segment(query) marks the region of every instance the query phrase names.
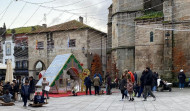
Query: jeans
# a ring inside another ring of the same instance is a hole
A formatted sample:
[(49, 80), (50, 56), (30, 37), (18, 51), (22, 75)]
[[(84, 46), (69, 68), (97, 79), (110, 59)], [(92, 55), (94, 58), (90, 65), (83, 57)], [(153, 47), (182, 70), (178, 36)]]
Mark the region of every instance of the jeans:
[(138, 93), (138, 97), (141, 97), (141, 95), (143, 91), (144, 87), (140, 87), (140, 89)]
[(158, 87), (154, 86), (153, 85), (152, 91), (156, 91), (156, 88)]
[(44, 93), (46, 93), (47, 99), (49, 99), (48, 92), (49, 91), (42, 90), (42, 97), (44, 97)]
[(184, 88), (184, 83), (179, 83), (179, 88)]
[(91, 86), (86, 86), (86, 95), (88, 95), (88, 90), (89, 88), (89, 92), (91, 96)]
[(154, 99), (155, 97), (151, 90), (151, 86), (146, 86), (148, 85), (144, 86), (144, 98), (146, 99), (149, 93)]

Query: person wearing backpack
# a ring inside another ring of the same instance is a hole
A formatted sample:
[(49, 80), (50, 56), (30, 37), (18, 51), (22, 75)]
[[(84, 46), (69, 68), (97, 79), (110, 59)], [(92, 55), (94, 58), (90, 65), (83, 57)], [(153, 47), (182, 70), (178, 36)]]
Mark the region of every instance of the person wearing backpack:
[(142, 101), (147, 101), (147, 97), (149, 93), (154, 99), (155, 102), (156, 98), (154, 94), (152, 93), (151, 88), (153, 81), (153, 76), (152, 72), (148, 66), (145, 70), (144, 81), (144, 100)]

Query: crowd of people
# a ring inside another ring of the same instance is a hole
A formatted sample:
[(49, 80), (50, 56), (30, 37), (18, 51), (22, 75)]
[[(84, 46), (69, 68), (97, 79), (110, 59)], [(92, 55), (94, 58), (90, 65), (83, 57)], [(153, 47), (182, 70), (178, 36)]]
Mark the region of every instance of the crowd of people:
[(154, 101), (156, 100), (156, 98), (152, 91), (157, 91), (157, 85), (158, 87), (157, 81), (158, 77), (158, 73), (156, 72), (153, 73), (148, 66), (142, 73), (141, 77), (140, 78), (138, 82), (138, 80), (136, 72), (133, 73), (129, 70), (125, 70), (121, 78), (122, 78), (119, 84), (119, 88), (121, 91), (122, 97), (121, 101), (125, 100), (123, 99), (125, 98), (129, 100), (130, 101), (134, 101), (134, 97), (136, 97), (140, 98), (141, 96), (145, 99), (142, 101), (147, 101), (147, 98), (149, 95), (152, 96)]
[[(25, 103), (24, 104), (23, 106), (25, 107), (27, 106), (27, 102), (28, 100), (33, 101), (35, 102), (33, 103), (43, 103), (45, 98), (44, 97), (44, 93), (46, 93), (48, 99), (48, 93), (45, 92), (43, 87), (47, 86), (49, 84), (46, 80), (46, 78), (43, 78), (42, 87), (42, 97), (38, 91), (36, 95), (35, 94), (36, 89), (35, 85), (35, 81), (32, 76), (30, 77), (25, 77), (19, 82), (20, 81), (15, 79), (11, 82), (6, 82), (4, 85), (3, 81), (1, 81), (0, 88), (0, 100), (3, 102), (8, 103), (17, 101), (21, 100)], [(22, 96), (21, 97), (20, 99), (18, 95)]]
[[(131, 101), (135, 101), (134, 97), (136, 97), (140, 98), (141, 96), (144, 98), (143, 101), (147, 101), (147, 96), (152, 96), (154, 102), (156, 99), (156, 97), (152, 91), (157, 91), (158, 89), (158, 84), (157, 80), (159, 79), (159, 76), (157, 72), (152, 72), (150, 68), (148, 66), (142, 73), (141, 77), (139, 79), (135, 71), (133, 74), (130, 70), (124, 70), (124, 72), (121, 77), (121, 79), (117, 77), (116, 77), (114, 81), (115, 87), (120, 89), (122, 95), (121, 100), (122, 102), (125, 98)], [(24, 103), (23, 107), (27, 107), (27, 102), (28, 100), (32, 101), (36, 104), (40, 103), (44, 103), (44, 99), (48, 99), (49, 99), (48, 92), (46, 89), (47, 85), (49, 88), (49, 82), (45, 79), (47, 78), (43, 77), (42, 86), (42, 94), (39, 93), (41, 92), (36, 92), (35, 81), (33, 77), (31, 76), (32, 77), (27, 77), (23, 78), (19, 83), (19, 81), (15, 79), (11, 82), (7, 82), (5, 85), (3, 82), (0, 82), (0, 100), (6, 103), (17, 101), (18, 101), (18, 94), (20, 94)], [(104, 91), (100, 89), (104, 82), (105, 83), (106, 91), (107, 96), (112, 94), (111, 90), (113, 86), (113, 84), (111, 74), (107, 73), (103, 82), (101, 74), (97, 73), (91, 78), (89, 74), (84, 80), (84, 83), (86, 87), (86, 95), (92, 95), (91, 88), (93, 85), (95, 90), (95, 95), (99, 95), (104, 93)], [(179, 75), (178, 73), (179, 87), (181, 89), (185, 88), (184, 87), (186, 77), (184, 72), (181, 68)], [(77, 92), (75, 91), (73, 86), (72, 90), (73, 96), (77, 96)], [(46, 98), (45, 98), (45, 94), (46, 94)]]

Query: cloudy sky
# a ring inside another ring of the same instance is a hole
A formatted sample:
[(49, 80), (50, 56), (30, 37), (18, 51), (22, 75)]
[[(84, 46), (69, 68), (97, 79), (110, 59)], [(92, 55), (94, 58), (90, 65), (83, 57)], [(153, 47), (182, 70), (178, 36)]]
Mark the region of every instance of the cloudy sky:
[(5, 22), (8, 29), (9, 28), (24, 27), (28, 26), (39, 25), (45, 23), (49, 26), (55, 25), (61, 23), (75, 19), (76, 20), (78, 20), (79, 16), (85, 17), (84, 18), (84, 23), (85, 23), (102, 31), (107, 32), (107, 22), (108, 8), (111, 4), (112, 0), (0, 0), (1, 5), (0, 10), (0, 28)]

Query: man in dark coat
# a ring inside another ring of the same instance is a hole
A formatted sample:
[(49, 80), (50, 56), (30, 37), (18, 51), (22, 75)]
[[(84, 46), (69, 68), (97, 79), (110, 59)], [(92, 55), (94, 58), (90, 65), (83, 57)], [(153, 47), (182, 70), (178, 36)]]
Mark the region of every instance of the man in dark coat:
[(35, 82), (32, 76), (28, 79), (30, 80), (29, 86), (30, 86), (29, 92), (30, 90), (30, 100), (33, 100), (34, 99), (35, 87)]
[(86, 86), (86, 95), (88, 95), (88, 90), (89, 88), (89, 92), (91, 96), (91, 86), (92, 82), (90, 78), (90, 75), (89, 75), (85, 78), (84, 82)]
[(106, 80), (107, 90), (106, 89), (106, 94), (109, 95), (111, 94), (111, 78), (110, 74), (107, 74)]
[(145, 69), (142, 73), (140, 80), (140, 89), (138, 95), (138, 97), (141, 97), (141, 95), (144, 89), (144, 78), (146, 71), (145, 73)]
[(155, 102), (156, 98), (154, 94), (152, 93), (151, 88), (153, 81), (153, 76), (152, 72), (148, 66), (145, 70), (146, 72), (144, 78), (144, 101), (148, 100), (147, 99), (148, 94), (150, 94), (154, 99)]
[(184, 71), (183, 73), (183, 69), (181, 69), (179, 75), (178, 74), (179, 84), (179, 88), (182, 89), (184, 88), (185, 81), (186, 77)]

